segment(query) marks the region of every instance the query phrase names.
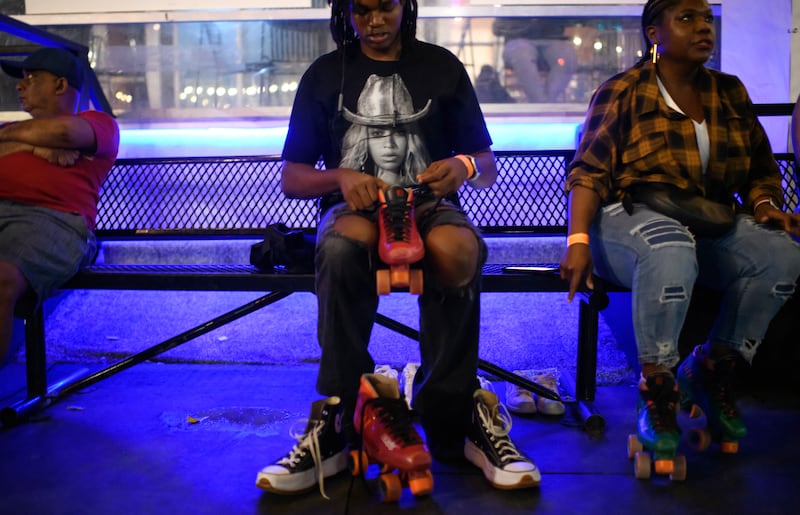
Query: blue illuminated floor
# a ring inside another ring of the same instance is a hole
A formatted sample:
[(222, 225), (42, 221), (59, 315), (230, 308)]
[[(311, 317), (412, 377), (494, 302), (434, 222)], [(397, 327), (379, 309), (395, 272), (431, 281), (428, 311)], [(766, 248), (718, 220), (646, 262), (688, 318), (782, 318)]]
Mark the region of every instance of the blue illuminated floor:
[[(254, 485), (256, 471), (291, 448), (290, 428), (296, 420), (307, 416), (308, 404), (317, 398), (313, 388), (316, 366), (142, 364), (51, 406), (40, 421), (0, 431), (0, 514), (254, 514), (344, 513), (349, 498), (349, 513), (551, 513), (555, 514), (618, 513), (791, 513), (800, 502), (800, 443), (796, 435), (800, 422), (800, 397), (766, 392), (748, 396), (740, 403), (751, 433), (735, 456), (687, 451), (690, 472), (685, 483), (674, 484), (661, 480), (635, 480), (625, 449), (625, 438), (634, 427), (635, 390), (631, 385), (599, 387), (596, 406), (608, 422), (605, 434), (597, 439), (553, 419), (514, 417), (512, 434), (519, 447), (534, 458), (544, 474), (540, 489), (508, 492), (493, 490), (476, 469), (435, 466), (435, 491), (427, 498), (403, 497), (399, 505), (380, 505), (375, 481), (353, 482), (345, 473), (326, 482), (328, 502), (316, 491), (297, 497), (280, 497), (259, 491)], [(13, 364), (0, 371), (0, 398), (7, 398), (23, 385), (24, 364)], [(80, 365), (55, 365), (49, 373), (54, 378), (68, 374)], [(188, 416), (200, 421), (193, 425)], [(502, 392), (503, 383), (494, 384)]]

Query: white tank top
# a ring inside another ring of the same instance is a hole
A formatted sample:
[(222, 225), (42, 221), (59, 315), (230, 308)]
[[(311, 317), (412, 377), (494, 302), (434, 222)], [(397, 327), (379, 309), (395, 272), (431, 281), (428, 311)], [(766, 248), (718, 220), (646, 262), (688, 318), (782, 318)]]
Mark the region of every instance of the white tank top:
[[(701, 159), (703, 173), (707, 172), (706, 171), (710, 155), (710, 143), (707, 125), (705, 120), (699, 123), (692, 119), (695, 130), (696, 139)], [(664, 86), (661, 80), (657, 76), (657, 81), (659, 89), (667, 105), (671, 108), (685, 115), (681, 109), (674, 101)]]

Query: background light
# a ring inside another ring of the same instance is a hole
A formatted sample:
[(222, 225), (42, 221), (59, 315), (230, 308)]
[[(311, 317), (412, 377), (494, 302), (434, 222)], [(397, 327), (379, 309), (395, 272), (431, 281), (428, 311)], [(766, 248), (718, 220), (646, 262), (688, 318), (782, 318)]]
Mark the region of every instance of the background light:
[[(122, 127), (119, 158), (159, 157), (195, 157), (280, 155), (288, 129), (284, 127), (229, 128), (126, 129)], [(507, 121), (487, 124), (494, 143), (491, 148), (498, 151), (555, 150), (574, 149), (577, 131), (580, 124), (571, 122), (555, 123), (511, 123)]]

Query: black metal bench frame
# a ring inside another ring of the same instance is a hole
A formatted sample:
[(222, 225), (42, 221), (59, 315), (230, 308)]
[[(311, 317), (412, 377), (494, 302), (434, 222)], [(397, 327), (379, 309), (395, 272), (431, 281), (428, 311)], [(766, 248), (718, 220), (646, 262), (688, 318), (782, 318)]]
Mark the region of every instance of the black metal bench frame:
[[(27, 397), (0, 412), (0, 421), (5, 426), (13, 426), (64, 397), (255, 311), (263, 308), (295, 292), (314, 292), (314, 274), (263, 273), (249, 265), (106, 265), (88, 266), (65, 285), (63, 289), (218, 291), (261, 291), (269, 293), (240, 307), (91, 374), (79, 374), (48, 385), (45, 346), (44, 317), (41, 308), (25, 319)], [(597, 280), (595, 291), (581, 293), (579, 313), (576, 378), (567, 378), (564, 386), (573, 393), (576, 423), (592, 434), (602, 432), (606, 422), (593, 406), (596, 390), (597, 345), (599, 314), (608, 304), (607, 291), (627, 291)], [(567, 292), (567, 284), (555, 273), (510, 273), (504, 270), (504, 265), (490, 264), (484, 266), (482, 273), (482, 292)], [(554, 224), (537, 227), (503, 225), (505, 220), (482, 226), (486, 232), (549, 233), (563, 233), (566, 213), (562, 211)], [(117, 231), (98, 224), (98, 236), (123, 234), (129, 237), (146, 238), (167, 234), (186, 236), (210, 233), (204, 230), (190, 229)], [(549, 397), (553, 394), (537, 384), (481, 359), (479, 368), (502, 379)], [(782, 172), (789, 183), (794, 182), (794, 193), (787, 185), (787, 200), (793, 208), (797, 207), (797, 170), (792, 171), (792, 155), (775, 156), (783, 162)], [(564, 166), (571, 157), (571, 152), (498, 153), (498, 158), (512, 161), (519, 157), (555, 156)], [(419, 331), (378, 313), (377, 323), (417, 340)], [(241, 235), (241, 228), (227, 233)], [(138, 160), (127, 160), (128, 165)]]
[[(280, 300), (296, 292), (314, 292), (314, 274), (263, 273), (249, 265), (94, 265), (81, 270), (63, 289), (214, 291), (261, 291), (269, 293), (204, 323), (90, 374), (78, 374), (48, 386), (43, 310), (39, 309), (25, 320), (27, 398), (1, 411), (0, 420), (4, 426), (13, 426), (62, 398), (133, 366), (151, 359), (180, 345)], [(565, 389), (574, 392), (578, 422), (590, 432), (601, 432), (606, 424), (594, 407), (598, 324), (600, 311), (608, 305), (608, 298), (604, 291), (586, 292), (580, 301), (578, 336), (577, 371), (573, 386), (571, 378), (563, 378)], [(502, 270), (504, 265), (484, 265), (482, 280), (482, 292), (566, 292), (566, 283), (555, 273), (507, 273)], [(502, 379), (547, 396), (552, 396), (551, 392), (532, 382), (485, 360), (479, 360), (479, 368)], [(420, 337), (417, 330), (378, 313), (376, 323), (416, 340)]]

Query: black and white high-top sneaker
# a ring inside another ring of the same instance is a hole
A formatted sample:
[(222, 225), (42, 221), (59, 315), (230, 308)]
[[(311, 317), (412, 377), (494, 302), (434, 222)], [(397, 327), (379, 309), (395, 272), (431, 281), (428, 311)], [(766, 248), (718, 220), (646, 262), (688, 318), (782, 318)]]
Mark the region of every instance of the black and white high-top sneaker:
[(540, 472), (532, 460), (519, 452), (509, 436), (511, 425), (511, 418), (506, 409), (498, 400), (496, 394), (484, 389), (477, 389), (473, 396), (473, 405), (472, 422), (469, 427), (464, 452), (467, 459), (482, 470), (487, 480), (495, 487), (501, 489), (518, 489), (538, 486), (541, 480)]
[(328, 498), (324, 489), (324, 478), (334, 475), (346, 469), (348, 456), (346, 440), (342, 427), (342, 408), (340, 397), (330, 397), (312, 403), (310, 416), (302, 435), (297, 436), (298, 442), (287, 455), (258, 472), (256, 484), (259, 488), (278, 494), (293, 494), (308, 491), (318, 484), (322, 497)]

